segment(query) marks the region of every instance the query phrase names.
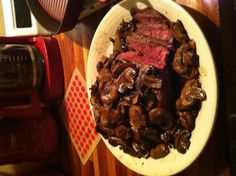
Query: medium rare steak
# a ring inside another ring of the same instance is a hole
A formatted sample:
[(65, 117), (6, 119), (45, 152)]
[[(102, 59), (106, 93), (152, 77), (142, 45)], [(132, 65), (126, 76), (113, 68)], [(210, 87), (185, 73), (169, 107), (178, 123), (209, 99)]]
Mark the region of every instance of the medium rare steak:
[(121, 59), (129, 61), (142, 65), (150, 65), (155, 67), (159, 69), (164, 69), (164, 68), (166, 65), (166, 53), (163, 52), (162, 55), (159, 56), (158, 59), (145, 56), (136, 51), (129, 51), (121, 53), (116, 57), (119, 59)]
[(145, 23), (139, 22), (141, 23), (137, 23), (137, 33), (140, 35), (144, 35), (148, 37), (151, 37), (158, 40), (162, 40), (171, 45), (173, 41), (173, 35), (168, 25), (164, 23), (160, 23), (156, 22), (157, 23)]
[(132, 49), (133, 46), (132, 45), (133, 42), (145, 43), (149, 45), (154, 47), (158, 46), (167, 47), (165, 48), (170, 48), (172, 47), (172, 43), (170, 43), (166, 41), (161, 39), (157, 39), (152, 37), (146, 36), (142, 34), (136, 33), (138, 32), (133, 32), (132, 34), (128, 36), (126, 40)]
[(149, 8), (146, 9), (134, 15), (134, 19), (137, 20), (137, 32), (144, 35), (153, 37), (155, 38), (164, 40), (171, 44), (173, 40), (173, 36), (171, 31), (168, 25), (168, 20), (161, 14), (153, 9)]
[[(155, 38), (161, 40), (165, 41), (169, 44), (172, 44), (173, 40), (173, 36), (172, 33), (168, 27), (168, 29), (164, 29), (167, 27), (165, 27), (158, 29), (154, 28), (150, 25), (142, 25), (141, 27), (137, 28), (137, 33), (147, 36)], [(165, 25), (167, 24), (163, 24), (161, 25)]]
[(158, 30), (165, 30), (169, 29), (169, 26), (164, 23), (155, 23), (157, 22), (153, 23), (148, 23), (142, 22), (138, 22), (136, 25), (138, 30), (139, 29), (146, 27), (151, 28)]
[[(139, 60), (139, 64), (141, 62), (148, 64), (148, 63), (153, 66), (157, 68), (162, 69), (166, 66), (166, 60), (167, 56), (169, 53), (169, 49), (160, 44), (146, 40), (145, 41), (145, 37), (141, 36), (135, 36), (133, 35), (126, 38), (130, 47), (135, 50), (138, 51), (135, 55), (138, 55), (138, 58), (140, 58), (140, 55), (143, 55), (141, 59), (135, 59), (136, 61)], [(132, 60), (132, 56), (131, 58), (129, 53), (128, 56), (125, 56), (129, 58), (128, 60)]]
[(155, 10), (151, 8), (146, 8), (146, 9), (139, 12), (135, 14), (133, 18), (139, 22), (144, 23), (156, 23), (158, 20), (158, 23), (168, 23), (168, 20), (161, 14)]
[(134, 51), (119, 54), (119, 58), (131, 61), (136, 62), (140, 64), (148, 64), (153, 66), (159, 69), (164, 69), (166, 65), (167, 58), (169, 54), (172, 47), (173, 39), (173, 35), (168, 24), (168, 20), (161, 14), (153, 9), (148, 8), (139, 12), (134, 15), (134, 19), (136, 22), (136, 30), (126, 37), (126, 41), (130, 49)]

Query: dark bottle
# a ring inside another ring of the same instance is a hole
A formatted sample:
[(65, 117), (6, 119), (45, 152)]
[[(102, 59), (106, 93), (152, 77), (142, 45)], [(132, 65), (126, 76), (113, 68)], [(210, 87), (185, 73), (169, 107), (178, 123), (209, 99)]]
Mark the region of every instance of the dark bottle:
[(14, 119), (1, 119), (0, 122), (0, 165), (12, 163), (15, 163), (27, 161), (32, 161), (46, 159), (50, 158), (57, 151), (58, 145), (58, 129), (55, 118), (52, 113), (46, 112), (41, 118), (21, 119), (22, 120)]
[(33, 45), (24, 44), (0, 44), (0, 116), (16, 116), (21, 115), (25, 117), (27, 116), (31, 117), (35, 114), (41, 114), (39, 93), (43, 88), (45, 76), (45, 68), (44, 59), (40, 50)]
[(14, 44), (1, 44), (0, 47), (0, 92), (8, 92), (26, 90), (33, 90), (31, 89), (41, 90), (42, 88), (44, 77), (44, 62), (43, 57), (40, 51), (36, 47), (32, 45)]

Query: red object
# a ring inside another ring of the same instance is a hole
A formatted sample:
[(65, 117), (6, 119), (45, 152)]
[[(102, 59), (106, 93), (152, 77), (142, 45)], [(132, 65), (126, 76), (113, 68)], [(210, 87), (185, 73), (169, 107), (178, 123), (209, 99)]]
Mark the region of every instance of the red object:
[(82, 6), (82, 0), (59, 0), (61, 1), (55, 0), (27, 0), (27, 3), (31, 11), (34, 15), (38, 22), (48, 30), (53, 33), (58, 33), (70, 30), (76, 25), (79, 15), (81, 8), (82, 10), (81, 4)]
[(11, 99), (10, 97), (14, 97), (13, 99), (19, 99), (20, 102), (22, 98), (28, 97), (29, 99), (29, 101), (27, 105), (23, 104), (19, 104), (15, 106), (14, 105), (15, 102), (9, 102), (9, 106), (5, 106), (0, 108), (0, 116), (5, 117), (19, 117), (17, 116), (24, 117), (29, 117), (33, 116), (37, 117), (41, 115), (42, 115), (42, 111), (38, 94), (36, 91), (21, 91), (23, 92), (7, 93), (8, 94), (0, 93), (1, 100), (2, 99), (6, 100), (7, 99)]
[(71, 30), (73, 29), (80, 19), (84, 18), (89, 15), (108, 5), (117, 1), (118, 0), (29, 0), (25, 1), (27, 2), (29, 8), (34, 16), (37, 20), (42, 26), (53, 34), (55, 34)]
[(62, 96), (64, 88), (64, 82), (63, 71), (59, 47), (56, 39), (51, 37), (36, 37), (35, 40), (35, 46), (40, 49), (43, 55), (45, 63), (45, 70), (46, 72), (45, 83), (42, 95), (42, 99), (45, 101), (53, 100), (54, 99)]
[(100, 139), (100, 137), (97, 133), (95, 129), (95, 122), (92, 116), (89, 105), (88, 99), (88, 95), (86, 87), (86, 83), (83, 77), (77, 67), (73, 73), (72, 77), (66, 92), (64, 99), (64, 109), (63, 118), (65, 125), (67, 129), (72, 142), (73, 143), (78, 154), (81, 160), (82, 164), (86, 163), (91, 155)]
[[(58, 98), (62, 97), (63, 93), (64, 84), (63, 80), (63, 71), (60, 53), (59, 47), (57, 42), (55, 38), (49, 37), (0, 37), (0, 44), (13, 44), (32, 45), (39, 49), (42, 56), (43, 54), (44, 66), (44, 77), (43, 84), (41, 90), (34, 90), (36, 89), (29, 90), (25, 90), (6, 92), (0, 92), (0, 109), (0, 116), (7, 117), (34, 117), (42, 115), (41, 105), (41, 101), (45, 103)], [(1, 106), (5, 102), (1, 102), (5, 98), (7, 97), (10, 99), (19, 99), (18, 103), (24, 97), (30, 100), (26, 103), (19, 104), (15, 105), (13, 101), (12, 104), (8, 103), (8, 106)]]
[(25, 119), (1, 119), (0, 122), (0, 165), (12, 163), (16, 163), (20, 162), (29, 161), (48, 159), (54, 155), (58, 148), (58, 128), (55, 119), (54, 115), (46, 111), (41, 118)]

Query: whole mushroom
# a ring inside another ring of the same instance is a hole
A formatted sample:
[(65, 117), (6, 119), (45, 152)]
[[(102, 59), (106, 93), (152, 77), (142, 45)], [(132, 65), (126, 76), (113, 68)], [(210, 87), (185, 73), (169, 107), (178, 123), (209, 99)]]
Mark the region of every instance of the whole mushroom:
[(129, 109), (129, 114), (130, 124), (133, 129), (139, 129), (144, 126), (146, 126), (146, 118), (143, 113), (142, 110), (141, 106), (137, 105), (132, 105)]
[(156, 130), (152, 128), (148, 127), (145, 128), (140, 130), (140, 132), (143, 138), (148, 139), (146, 140), (153, 142), (151, 143), (155, 143), (157, 144), (161, 142), (161, 138), (159, 132)]
[(162, 79), (157, 77), (153, 75), (148, 75), (140, 73), (137, 79), (138, 79), (137, 82), (138, 86), (145, 86), (147, 88), (157, 88), (155, 89), (161, 88), (162, 84)]
[(149, 118), (152, 123), (158, 125), (161, 129), (166, 130), (172, 128), (174, 123), (174, 119), (172, 114), (169, 110), (165, 108), (157, 107), (158, 108), (153, 108), (149, 113)]
[(194, 79), (187, 81), (184, 86), (181, 92), (180, 98), (176, 101), (176, 108), (177, 110), (181, 110), (188, 109), (192, 107), (196, 104), (197, 101), (201, 101), (206, 100), (206, 94), (204, 90), (199, 86), (201, 86), (198, 80)]
[(169, 154), (169, 149), (167, 145), (162, 143), (163, 144), (158, 144), (155, 148), (151, 149), (150, 154), (151, 157), (155, 159), (163, 158), (164, 157)]
[(174, 56), (173, 65), (174, 70), (186, 79), (191, 79), (195, 78), (199, 76), (198, 65), (199, 67), (199, 57), (196, 52), (196, 45), (194, 41), (193, 40), (189, 40), (187, 43), (183, 43), (176, 51)]
[(126, 148), (128, 145), (128, 143), (124, 140), (120, 138), (114, 136), (110, 136), (109, 138), (108, 136), (108, 141), (111, 145), (115, 147), (118, 146), (123, 146), (121, 147)]
[(126, 140), (131, 138), (132, 134), (131, 131), (132, 130), (123, 125), (120, 125), (115, 128), (115, 133), (117, 137), (121, 138)]
[(186, 152), (188, 149), (190, 145), (190, 141), (191, 133), (187, 130), (180, 130), (176, 132), (174, 136), (174, 147), (181, 153), (186, 153)]
[(101, 119), (100, 117), (101, 124), (105, 126), (109, 126), (118, 122), (122, 120), (122, 116), (120, 112), (121, 111), (119, 111), (115, 109), (113, 109), (109, 107), (103, 107), (102, 110)]
[(194, 122), (195, 120), (193, 114), (191, 112), (185, 111), (182, 112), (181, 110), (179, 113), (178, 111), (179, 121), (181, 125), (182, 125), (184, 129), (191, 131), (193, 130), (195, 126), (195, 122)]
[(174, 37), (178, 42), (183, 43), (188, 41), (189, 39), (188, 35), (181, 21), (179, 20), (178, 19), (175, 23), (171, 23), (171, 30), (174, 36)]
[(106, 83), (110, 81), (112, 78), (112, 74), (110, 70), (106, 68), (102, 68), (99, 73), (98, 77), (97, 78), (99, 85), (99, 90), (103, 90), (104, 87)]
[(123, 93), (124, 93), (129, 90), (133, 89), (133, 85), (134, 86), (137, 73), (135, 69), (131, 67), (129, 67), (125, 69), (119, 76), (116, 81), (116, 85), (118, 92)]
[(130, 67), (133, 68), (131, 67), (135, 68), (135, 65), (134, 64), (130, 62), (126, 62), (122, 60), (116, 59), (118, 60), (116, 64), (112, 65), (111, 70), (114, 78), (118, 78), (118, 77), (126, 68)]
[(114, 83), (114, 81), (110, 81), (106, 83), (101, 93), (101, 102), (102, 100), (103, 104), (108, 105), (110, 104), (117, 99), (118, 95), (118, 93), (116, 87)]

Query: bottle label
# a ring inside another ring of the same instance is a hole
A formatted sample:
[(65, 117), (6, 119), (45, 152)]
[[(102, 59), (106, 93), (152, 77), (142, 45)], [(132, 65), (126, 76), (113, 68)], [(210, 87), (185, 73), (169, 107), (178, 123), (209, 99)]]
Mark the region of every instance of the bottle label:
[(36, 70), (35, 59), (33, 51), (30, 45), (15, 45), (7, 44), (5, 45), (0, 45), (0, 91), (8, 91), (27, 90), (32, 89), (36, 84), (37, 74)]

